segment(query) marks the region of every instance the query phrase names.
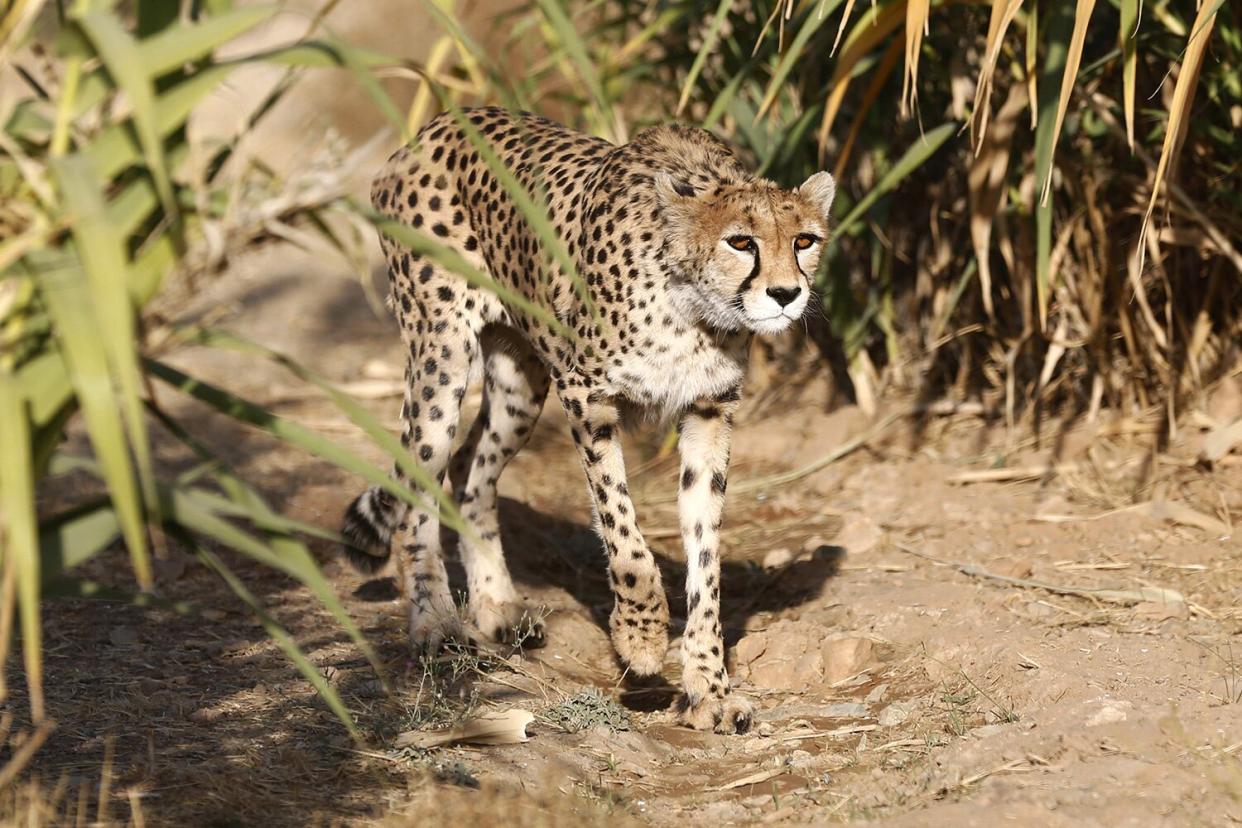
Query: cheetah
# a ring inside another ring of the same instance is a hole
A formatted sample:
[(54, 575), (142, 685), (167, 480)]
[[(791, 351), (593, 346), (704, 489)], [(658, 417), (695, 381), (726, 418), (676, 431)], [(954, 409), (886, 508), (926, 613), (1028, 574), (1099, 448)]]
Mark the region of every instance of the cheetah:
[[(486, 107), (438, 115), (423, 128), (413, 144), (394, 153), (373, 184), (372, 202), (389, 219), (425, 232), (505, 288), (556, 315), (539, 315), (382, 236), (391, 282), (391, 301), (408, 353), (401, 442), (435, 480), (449, 480), (466, 528), (459, 545), (468, 588), (466, 624), (454, 604), (441, 554), (437, 512), (408, 506), (381, 488), (370, 488), (349, 505), (342, 530), (350, 558), (363, 571), (376, 571), (389, 558), (394, 537), (403, 551), (411, 646), (417, 655), (469, 639), (469, 627), (494, 640), (513, 641), (526, 625), (525, 646), (543, 644), (544, 631), (518, 596), (506, 566), (499, 535), (497, 478), (527, 441), (551, 386), (567, 416), (592, 498), (595, 528), (605, 547), (614, 601), (608, 628), (618, 657), (632, 675), (647, 676), (660, 672), (668, 645), (669, 608), (656, 561), (641, 533), (626, 478), (619, 429), (635, 411), (680, 420), (679, 515), (687, 566), (682, 691), (675, 706), (679, 722), (697, 729), (744, 733), (750, 727), (753, 705), (729, 689), (720, 616), (720, 533), (734, 418), (738, 408), (749, 341), (754, 334), (776, 334), (794, 325), (807, 307), (827, 230), (836, 183), (828, 172), (817, 172), (791, 192), (748, 172), (726, 144), (706, 131), (682, 125), (650, 127), (619, 147), (534, 115)], [(465, 130), (467, 123), (530, 193), (544, 197), (548, 216), (579, 274), (577, 282), (559, 268)], [(481, 411), (456, 452), (451, 451), (471, 369), (480, 367), (485, 381)]]

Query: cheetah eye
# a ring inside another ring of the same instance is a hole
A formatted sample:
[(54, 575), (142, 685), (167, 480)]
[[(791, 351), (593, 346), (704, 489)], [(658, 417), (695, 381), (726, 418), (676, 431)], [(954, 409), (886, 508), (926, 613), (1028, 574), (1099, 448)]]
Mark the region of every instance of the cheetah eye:
[(800, 234), (795, 237), (794, 244), (795, 249), (799, 251), (808, 249), (815, 243), (819, 241), (818, 237), (808, 234)]
[(734, 235), (725, 240), (727, 244), (734, 249), (741, 251), (749, 251), (754, 249), (755, 245), (753, 236), (739, 235)]

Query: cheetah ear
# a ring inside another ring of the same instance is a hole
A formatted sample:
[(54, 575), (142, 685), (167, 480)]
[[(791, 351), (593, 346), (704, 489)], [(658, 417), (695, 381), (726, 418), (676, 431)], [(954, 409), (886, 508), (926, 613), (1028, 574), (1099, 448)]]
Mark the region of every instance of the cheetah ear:
[(654, 186), (657, 198), (663, 206), (673, 205), (687, 198), (694, 198), (697, 194), (693, 186), (686, 182), (675, 180), (669, 173), (659, 172), (654, 175)]
[(824, 170), (810, 176), (796, 191), (807, 199), (814, 205), (818, 207), (822, 215), (826, 217), (830, 214), (830, 210), (835, 196), (835, 181), (832, 175)]

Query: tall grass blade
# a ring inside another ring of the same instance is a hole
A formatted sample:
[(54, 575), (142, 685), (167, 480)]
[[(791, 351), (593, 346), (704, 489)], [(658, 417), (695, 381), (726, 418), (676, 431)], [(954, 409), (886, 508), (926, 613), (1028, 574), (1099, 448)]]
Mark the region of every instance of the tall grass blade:
[[(285, 355), (236, 335), (212, 329), (194, 329), (191, 333), (191, 341), (210, 347), (220, 348), (263, 358), (274, 362), (304, 381), (318, 388), (358, 427), (399, 462), (407, 475), (421, 490), (439, 493), (440, 487), (437, 481), (409, 458), (409, 453), (381, 421), (351, 397), (335, 388), (331, 383)], [(444, 495), (439, 498), (442, 509), (447, 507), (450, 520), (456, 520), (454, 503)]]
[[(541, 243), (544, 251), (549, 254), (571, 283), (593, 319), (598, 322), (601, 318), (575, 260), (569, 253), (565, 241), (560, 237), (550, 219), (546, 200), (541, 193), (533, 194), (527, 190), (498, 155), (491, 143), (459, 108), (450, 105), (448, 111), (494, 176), (509, 196)], [(500, 285), (493, 278), (491, 282), (493, 293)], [(561, 326), (562, 333), (569, 330)]]
[(1224, 1), (1212, 2), (1203, 0), (1191, 31), (1170, 104), (1164, 142), (1152, 183), (1152, 189), (1139, 234), (1138, 245), (1139, 257), (1138, 270), (1142, 271), (1146, 253), (1146, 240), (1152, 215), (1161, 191), (1161, 186), (1170, 169), (1174, 167), (1189, 124), (1188, 118), (1193, 102), (1195, 89), (1217, 12)]
[(1080, 65), (1083, 48), (1090, 20), (1096, 0), (1077, 0), (1072, 34), (1066, 56), (1055, 120), (1051, 135), (1051, 145), (1048, 151), (1046, 167), (1039, 181), (1041, 185), (1040, 204), (1047, 202), (1050, 193), (1053, 164), (1057, 144)]
[(994, 77), (1005, 35), (1009, 27), (1021, 6), (1023, 0), (992, 0), (990, 21), (986, 42), (984, 59), (980, 68), (975, 93), (972, 115), (970, 122), (972, 143), (978, 153), (990, 116), (990, 103)]
[(1038, 82), (1038, 74), (1037, 70), (1038, 58), (1039, 7), (1038, 3), (1033, 3), (1030, 7), (1027, 15), (1025, 36), (1023, 77), (1027, 86), (1030, 117), (1030, 126), (1032, 130), (1036, 129), (1039, 115)]
[(1005, 191), (1006, 178), (1011, 159), (1011, 150), (1018, 116), (1026, 104), (1025, 95), (1020, 85), (1010, 86), (1008, 98), (1002, 106), (990, 131), (984, 133), (972, 161), (968, 176), (970, 203), (970, 233), (979, 273), (981, 293), (986, 314), (990, 320), (995, 318), (990, 261), (992, 224), (1000, 208)]
[(894, 189), (937, 151), (953, 134), (958, 127), (956, 123), (950, 122), (941, 125), (919, 137), (912, 145), (880, 180), (871, 191), (866, 194), (839, 223), (840, 233), (849, 233), (878, 199)]
[(903, 76), (903, 87), (901, 103), (903, 113), (913, 113), (917, 104), (917, 87), (919, 63), (922, 41), (929, 21), (930, 0), (906, 0), (905, 39), (905, 70)]
[(115, 510), (108, 500), (100, 500), (78, 506), (71, 510), (43, 521), (39, 528), (40, 571), (42, 580), (45, 584), (87, 561), (111, 545), (120, 535), (120, 526)]
[[(1047, 24), (1045, 60), (1039, 79), (1038, 114), (1035, 143), (1035, 182), (1040, 189), (1035, 195), (1036, 239), (1036, 294), (1040, 331), (1045, 330), (1051, 282), (1052, 218), (1052, 201), (1043, 197), (1043, 182), (1051, 178), (1058, 125), (1056, 119), (1060, 97), (1054, 84), (1065, 76), (1074, 19), (1066, 3), (1053, 3)], [(1033, 30), (1036, 24), (1032, 21), (1030, 25)]]
[(466, 260), (456, 249), (438, 242), (428, 235), (405, 224), (372, 213), (366, 215), (379, 231), (404, 247), (436, 262), (473, 285), (486, 289), (507, 303), (544, 322), (562, 335), (574, 336), (573, 331), (565, 325), (549, 310), (501, 284)]
[(824, 0), (822, 13), (808, 13), (788, 49), (782, 54), (769, 82), (761, 103), (755, 118), (762, 118), (774, 104), (794, 68), (813, 37), (831, 13), (840, 5), (843, 0)]
[[(420, 85), (408, 109), (406, 119), (406, 134), (415, 135), (428, 118), (434, 94), (432, 84), (425, 79)], [(424, 73), (427, 78), (434, 78), (441, 73), (447, 62), (448, 57), (458, 48), (451, 36), (446, 34), (435, 43), (430, 50), (424, 66)]]
[[(200, 457), (211, 470), (211, 478), (225, 494), (223, 498), (210, 491), (190, 485), (193, 475), (185, 475), (176, 485), (162, 489), (161, 498), (175, 503), (184, 515), (187, 509), (198, 509), (197, 514), (228, 518), (242, 518), (263, 531), (276, 561), (268, 563), (295, 577), (307, 586), (351, 637), (379, 675), (383, 677), (383, 666), (370, 644), (345, 609), (307, 548), (294, 534), (304, 534), (339, 544), (343, 540), (337, 533), (285, 517), (273, 511), (254, 488), (246, 483), (201, 445), (177, 422), (152, 405), (152, 412), (169, 431)], [(236, 543), (240, 535), (230, 535)]]
[(1119, 40), (1123, 57), (1123, 106), (1127, 141), (1132, 153), (1134, 148), (1134, 128), (1137, 60), (1137, 37), (1140, 7), (1140, 0), (1120, 0), (1120, 15)]
[(45, 255), (39, 263), (39, 276), (44, 297), (57, 332), (57, 342), (66, 362), (92, 445), (117, 513), (138, 583), (145, 589), (152, 583), (144, 522), (144, 512), (131, 461), (121, 412), (118, 408), (112, 373), (106, 355), (99, 347), (105, 337), (93, 310), (93, 293), (84, 274), (74, 261), (63, 256)]
[(902, 56), (902, 43), (895, 38), (885, 50), (884, 54), (860, 100), (856, 114), (845, 139), (842, 143), (834, 168), (833, 175), (839, 180), (843, 177), (855, 144), (861, 132), (867, 116), (882, 92), (885, 84), (895, 68), (897, 61)]
[[(160, 96), (155, 103), (155, 126), (160, 138), (170, 135), (183, 126), (191, 111), (236, 68), (236, 64), (220, 64), (199, 71)], [(80, 153), (91, 160), (96, 174), (103, 178), (110, 179), (123, 169), (137, 161), (142, 155), (142, 148), (134, 139), (128, 124), (114, 124), (102, 130)]]
[(904, 3), (898, 0), (879, 7), (874, 6), (864, 11), (847, 36), (841, 55), (837, 60), (829, 84), (821, 123), (817, 137), (820, 164), (824, 163), (824, 153), (836, 117), (843, 102), (856, 66), (874, 47), (886, 39), (904, 19)]
[(615, 112), (609, 104), (593, 61), (585, 44), (566, 12), (561, 0), (534, 0), (556, 33), (560, 45), (565, 51), (574, 67), (579, 79), (586, 88), (597, 115), (598, 127), (605, 132), (605, 137), (615, 142), (619, 139), (619, 130)]
[[(0, 368), (0, 521), (0, 551), (3, 555), (7, 577), (14, 577), (16, 590), (4, 596), (15, 595), (22, 634), (23, 654), (32, 720), (39, 723), (44, 717), (42, 646), (41, 642), (39, 556), (37, 547), (33, 470), (30, 453), (29, 417), (26, 403), (19, 395), (19, 387), (12, 372)], [(5, 618), (11, 617), (12, 607), (3, 607)]]
[[(191, 377), (166, 363), (148, 360), (147, 367), (150, 374), (228, 416), (261, 429), (285, 442), (303, 449), (365, 479), (369, 484), (381, 487), (409, 504), (422, 508), (427, 504), (417, 493), (391, 479), (389, 475), (337, 443), (219, 388)], [(414, 463), (409, 454), (391, 434), (381, 427), (370, 434), (411, 479), (424, 478), (424, 472)], [(452, 529), (463, 530), (450, 498), (437, 486), (425, 491), (440, 507), (441, 520)]]
[(148, 76), (154, 78), (207, 56), (220, 46), (249, 31), (272, 17), (279, 9), (273, 6), (250, 6), (207, 17), (204, 21), (193, 25), (170, 26), (140, 41), (137, 48), (140, 61)]
[(146, 162), (162, 204), (169, 217), (175, 218), (179, 211), (172, 192), (172, 187), (165, 160), (161, 131), (157, 123), (154, 86), (135, 41), (122, 27), (118, 17), (104, 12), (92, 12), (81, 17), (79, 24), (94, 45), (113, 80), (126, 93), (132, 113), (133, 126), (143, 150)]
[[(98, 188), (98, 176), (87, 159), (77, 155), (53, 162), (52, 170), (72, 216), (72, 229), (78, 252), (86, 272), (94, 312), (102, 338), (99, 342), (103, 349), (116, 387), (117, 403), (125, 419), (129, 441), (148, 508), (156, 503), (154, 478), (146, 430), (143, 422), (139, 371), (136, 348), (137, 333), (127, 283), (127, 263), (123, 243), (126, 237), (110, 223), (102, 192)], [(148, 586), (139, 569), (141, 585)]]
[(855, 0), (846, 0), (846, 4), (841, 19), (834, 41), (829, 54), (830, 58), (835, 56), (838, 47), (844, 34), (847, 25), (850, 19), (855, 4)]
[(488, 77), (492, 81), (493, 91), (499, 95), (503, 103), (510, 108), (515, 108), (514, 101), (503, 75), (492, 59), (491, 53), (486, 49), (465, 30), (454, 15), (446, 12), (436, 0), (421, 0), (420, 4), (441, 27), (451, 36), (458, 46), (459, 52), (465, 55), (470, 55), (474, 61), (481, 63)]
[(685, 80), (674, 114), (680, 118), (688, 102), (695, 85), (708, 57), (714, 52), (719, 39), (721, 28), (735, 0), (720, 0), (716, 11), (711, 20), (703, 43), (695, 57)]
[(755, 61), (753, 59), (746, 62), (729, 80), (713, 101), (702, 124), (704, 129), (711, 131), (717, 128), (721, 119), (729, 110), (743, 83), (747, 81), (755, 65)]

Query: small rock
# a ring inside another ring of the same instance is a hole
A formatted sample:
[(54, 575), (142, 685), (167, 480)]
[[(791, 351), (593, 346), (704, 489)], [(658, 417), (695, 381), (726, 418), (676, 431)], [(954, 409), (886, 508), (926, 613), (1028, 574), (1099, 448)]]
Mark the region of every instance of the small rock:
[(1014, 545), (1019, 548), (1029, 548), (1034, 544), (1034, 540), (1028, 536), (1023, 536), (1015, 539)]
[(646, 777), (648, 773), (647, 769), (632, 761), (622, 761), (616, 764), (615, 772), (619, 774), (629, 774), (639, 778)]
[(762, 562), (763, 567), (769, 569), (775, 569), (785, 566), (794, 561), (795, 557), (792, 551), (787, 548), (781, 547), (769, 551), (765, 556)]
[(1101, 709), (1089, 717), (1085, 723), (1087, 727), (1092, 727), (1125, 721), (1127, 717), (1126, 710), (1122, 707), (1130, 707), (1128, 702), (1106, 702)]
[(125, 626), (116, 626), (109, 631), (109, 641), (115, 646), (121, 647), (132, 646), (138, 642), (138, 633), (133, 627)]
[(882, 727), (892, 727), (906, 722), (917, 707), (917, 703), (913, 701), (902, 701), (889, 704), (878, 716), (878, 724)]
[(786, 759), (786, 764), (791, 767), (798, 768), (802, 768), (814, 762), (814, 756), (808, 751), (799, 749), (792, 752)]
[(758, 736), (763, 737), (771, 737), (775, 731), (774, 725), (770, 722), (761, 722), (755, 731)]
[(977, 738), (984, 738), (1001, 733), (1007, 732), (1009, 728), (1008, 724), (999, 723), (980, 726), (969, 731), (971, 735)]
[(851, 555), (862, 555), (877, 546), (882, 537), (882, 532), (870, 518), (862, 514), (850, 514), (845, 518), (843, 527), (835, 540), (835, 544), (842, 547)]
[(814, 686), (835, 684), (864, 670), (872, 661), (873, 644), (869, 639), (848, 637), (832, 639), (826, 627), (814, 623), (782, 620), (764, 631), (746, 636), (738, 642), (735, 651), (739, 677), (763, 689), (804, 690)]
[(833, 684), (861, 671), (872, 661), (873, 643), (867, 638), (840, 638), (830, 640), (824, 643), (821, 649), (824, 660), (824, 675), (827, 683)]
[(872, 705), (882, 701), (889, 687), (888, 683), (881, 683), (872, 689), (865, 698), (866, 704)]
[(221, 622), (228, 618), (228, 613), (224, 611), (216, 609), (203, 609), (199, 614), (204, 618), (210, 621), (217, 622)]

